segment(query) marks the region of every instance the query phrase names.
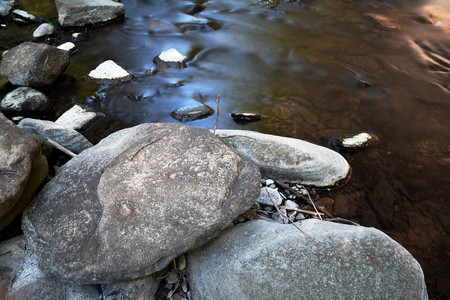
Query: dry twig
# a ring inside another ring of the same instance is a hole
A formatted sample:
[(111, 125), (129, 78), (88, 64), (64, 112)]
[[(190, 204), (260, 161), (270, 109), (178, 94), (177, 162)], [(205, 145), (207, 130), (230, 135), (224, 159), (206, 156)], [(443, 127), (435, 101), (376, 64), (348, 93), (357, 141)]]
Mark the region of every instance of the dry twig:
[(217, 128), (219, 118), (220, 108), (220, 94), (219, 94), (217, 99), (214, 99), (214, 101), (217, 105), (216, 121), (215, 124), (213, 132), (214, 136)]
[(279, 208), (288, 210), (292, 210), (307, 214), (319, 216), (324, 215), (323, 213), (314, 212), (306, 210), (304, 210), (294, 207), (280, 206)]
[(47, 141), (55, 148), (72, 157), (72, 158), (76, 156), (77, 155), (63, 146), (56, 142), (51, 139), (48, 138)]

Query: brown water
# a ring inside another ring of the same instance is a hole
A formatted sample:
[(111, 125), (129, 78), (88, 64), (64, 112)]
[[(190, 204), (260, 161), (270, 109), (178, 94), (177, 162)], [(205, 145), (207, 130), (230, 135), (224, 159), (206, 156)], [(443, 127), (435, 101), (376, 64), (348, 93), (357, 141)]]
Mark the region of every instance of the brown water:
[[(440, 16), (450, 24), (450, 1), (388, 1), (312, 0), (288, 3), (275, 1), (242, 0), (188, 1), (123, 0), (126, 10), (125, 22), (85, 31), (85, 38), (77, 42), (78, 52), (73, 56), (65, 77), (46, 92), (57, 104), (56, 116), (77, 102), (93, 111), (103, 111), (108, 117), (84, 134), (94, 142), (118, 129), (146, 122), (177, 122), (169, 115), (174, 109), (200, 102), (215, 108), (214, 98), (221, 94), (219, 128), (256, 130), (261, 132), (299, 138), (326, 146), (330, 138), (347, 136), (366, 131), (378, 136), (381, 142), (375, 147), (358, 152), (344, 154), (353, 169), (352, 180), (345, 186), (331, 192), (324, 191), (320, 193), (335, 200), (335, 214), (382, 230), (408, 249), (420, 263), (425, 273), (430, 297), (450, 296), (450, 175), (450, 28), (434, 26), (428, 12), (432, 4), (441, 9)], [(118, 86), (96, 85), (82, 80), (87, 73), (106, 59), (112, 59), (137, 77), (132, 81)], [(153, 58), (163, 51), (173, 47), (189, 58), (186, 69), (154, 74)], [(0, 50), (14, 46), (17, 39), (28, 40), (36, 25), (18, 27), (11, 24), (8, 30), (0, 31)], [(46, 0), (37, 4), (33, 1), (22, 1), (23, 8), (45, 18), (55, 19), (54, 7)], [(262, 113), (262, 121), (237, 125), (228, 114), (242, 111)], [(188, 123), (203, 128), (213, 128), (216, 119), (212, 117)], [(389, 22), (382, 25), (369, 14), (383, 15)]]

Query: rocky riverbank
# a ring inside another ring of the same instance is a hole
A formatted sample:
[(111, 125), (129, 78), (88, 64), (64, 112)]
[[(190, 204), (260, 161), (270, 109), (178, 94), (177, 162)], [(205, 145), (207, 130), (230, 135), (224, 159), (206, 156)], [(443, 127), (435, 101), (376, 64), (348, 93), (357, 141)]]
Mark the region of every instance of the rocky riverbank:
[[(315, 188), (332, 188), (346, 181), (351, 174), (350, 165), (338, 152), (300, 140), (246, 131), (210, 131), (173, 123), (146, 123), (113, 133), (94, 146), (79, 132), (103, 117), (76, 106), (54, 121), (44, 120), (51, 105), (37, 89), (49, 86), (62, 75), (70, 60), (69, 52), (41, 43), (25, 42), (3, 54), (0, 73), (18, 87), (2, 100), (0, 107), (9, 118), (19, 121), (17, 125), (0, 112), (1, 195), (0, 224), (4, 229), (21, 211), (23, 234), (0, 242), (0, 299), (153, 299), (163, 295), (170, 299), (232, 299), (383, 298), (427, 299), (423, 273), (419, 264), (403, 247), (377, 229), (360, 226), (334, 216), (327, 199), (315, 197)], [(84, 18), (94, 23), (117, 21), (123, 16), (123, 6), (117, 2), (104, 0), (106, 7), (92, 4), (75, 11), (68, 9), (77, 1), (56, 1), (61, 26), (82, 26)], [(119, 83), (134, 77), (116, 65), (108, 63), (87, 79)], [(159, 70), (185, 67), (184, 57), (176, 54), (158, 56), (155, 62)], [(87, 11), (106, 12), (111, 16), (86, 16)], [(65, 163), (54, 164), (55, 156), (65, 156)], [(2, 7), (15, 7), (11, 1), (1, 1)]]

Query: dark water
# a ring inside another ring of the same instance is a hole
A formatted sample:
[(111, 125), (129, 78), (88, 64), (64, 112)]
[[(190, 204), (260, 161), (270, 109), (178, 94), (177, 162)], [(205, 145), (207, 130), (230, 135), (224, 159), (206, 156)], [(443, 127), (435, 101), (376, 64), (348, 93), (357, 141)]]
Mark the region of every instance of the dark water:
[[(219, 128), (256, 130), (261, 132), (299, 138), (326, 146), (331, 137), (343, 137), (366, 131), (378, 136), (381, 142), (375, 147), (358, 152), (344, 154), (353, 169), (352, 179), (346, 186), (330, 192), (321, 190), (321, 195), (333, 198), (335, 214), (382, 230), (409, 250), (420, 263), (425, 273), (430, 297), (450, 296), (450, 175), (450, 28), (433, 26), (426, 6), (434, 5), (441, 8), (440, 16), (450, 22), (450, 1), (395, 1), (308, 0), (295, 2), (246, 0), (187, 1), (123, 0), (126, 10), (126, 21), (95, 29), (83, 30), (85, 38), (75, 43), (79, 50), (72, 58), (65, 77), (46, 92), (57, 104), (56, 117), (76, 102), (95, 111), (102, 111), (108, 116), (84, 135), (95, 142), (115, 130), (146, 122), (177, 122), (169, 115), (174, 109), (200, 102), (215, 108), (214, 98), (221, 94)], [(96, 85), (82, 80), (95, 66), (110, 58), (137, 77), (132, 81), (118, 86)], [(188, 58), (186, 69), (154, 73), (153, 58), (163, 51), (173, 47)], [(0, 31), (0, 50), (14, 46), (17, 39), (28, 40), (37, 25), (19, 27), (11, 24), (9, 29)], [(23, 8), (54, 21), (57, 13), (48, 1), (21, 1)], [(249, 124), (237, 124), (230, 117), (230, 112), (261, 112), (261, 121)], [(188, 123), (195, 127), (214, 128), (215, 116)], [(369, 14), (384, 15), (390, 21), (383, 26)]]

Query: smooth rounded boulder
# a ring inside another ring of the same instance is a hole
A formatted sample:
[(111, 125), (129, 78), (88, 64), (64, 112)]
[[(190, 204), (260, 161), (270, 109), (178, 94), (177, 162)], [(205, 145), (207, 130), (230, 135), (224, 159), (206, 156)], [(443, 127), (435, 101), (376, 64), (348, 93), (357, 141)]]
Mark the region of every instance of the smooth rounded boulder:
[(4, 76), (13, 84), (19, 86), (27, 86), (35, 88), (39, 88), (47, 86), (53, 83), (65, 70), (69, 64), (69, 54), (65, 51), (49, 45), (29, 42), (25, 42), (11, 49), (3, 55), (0, 67), (0, 74)]
[(24, 214), (22, 224), (25, 235), (43, 271), (63, 281), (81, 284), (120, 282), (148, 275), (162, 269), (177, 256), (206, 242), (216, 235), (241, 213), (247, 210), (255, 201), (259, 193), (260, 174), (258, 168), (206, 130), (175, 124), (154, 123), (140, 125), (114, 133), (69, 161), (43, 189), (34, 202)]

